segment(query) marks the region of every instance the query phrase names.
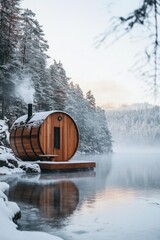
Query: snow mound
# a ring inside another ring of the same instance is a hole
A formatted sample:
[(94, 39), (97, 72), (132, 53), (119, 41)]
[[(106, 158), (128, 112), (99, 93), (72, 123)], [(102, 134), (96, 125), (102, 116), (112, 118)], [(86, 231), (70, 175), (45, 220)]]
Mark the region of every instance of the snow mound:
[(39, 165), (35, 163), (23, 162), (20, 160), (16, 159), (11, 150), (11, 149), (0, 146), (0, 175), (3, 175), (15, 173), (25, 173), (23, 172), (30, 173), (40, 173), (40, 169)]

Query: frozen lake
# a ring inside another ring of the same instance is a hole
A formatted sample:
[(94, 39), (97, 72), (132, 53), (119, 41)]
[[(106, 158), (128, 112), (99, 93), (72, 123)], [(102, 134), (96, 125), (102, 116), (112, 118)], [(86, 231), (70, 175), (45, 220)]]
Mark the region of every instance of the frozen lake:
[(92, 240), (96, 239), (101, 240), (156, 240), (160, 239), (160, 153), (148, 152), (149, 153), (135, 152), (114, 154), (110, 155), (79, 156), (80, 159), (93, 160), (97, 162), (97, 166), (95, 171), (87, 172), (65, 173), (33, 175), (14, 175), (7, 178), (7, 181), (11, 186), (9, 194), (9, 198), (17, 202), (21, 209), (22, 213), (22, 218), (18, 221), (19, 229), (24, 230), (44, 231), (61, 237), (66, 240)]

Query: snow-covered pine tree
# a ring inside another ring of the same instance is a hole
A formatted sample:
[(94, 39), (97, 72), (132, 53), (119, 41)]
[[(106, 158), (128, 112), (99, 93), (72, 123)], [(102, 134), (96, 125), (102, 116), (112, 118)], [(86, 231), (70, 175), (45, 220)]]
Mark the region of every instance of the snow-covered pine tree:
[(87, 114), (87, 103), (82, 91), (79, 85), (77, 84), (74, 85), (73, 82), (70, 82), (69, 86), (68, 97), (65, 110), (67, 112), (73, 117), (76, 122), (78, 126), (80, 137), (79, 151), (87, 151), (88, 147), (87, 149), (88, 142), (87, 144), (87, 127), (88, 123)]
[(39, 24), (37, 20), (35, 19), (35, 15), (31, 10), (27, 9), (25, 9), (23, 13), (21, 15), (21, 32), (19, 38), (19, 49), (22, 66), (27, 72), (28, 69), (30, 74), (31, 73), (36, 76), (36, 72), (38, 75), (40, 67), (44, 67), (46, 63), (47, 56), (46, 51), (47, 51), (49, 46), (48, 46), (47, 42), (44, 38), (44, 34), (42, 28)]
[(107, 126), (106, 119), (104, 111), (100, 108), (95, 106), (96, 104), (94, 96), (91, 92), (91, 91), (88, 92), (86, 98), (85, 98), (81, 89), (79, 85), (75, 85), (71, 82), (69, 86), (69, 93), (68, 102), (66, 107), (66, 111), (68, 112), (72, 115), (76, 122), (78, 126), (80, 135), (80, 141), (79, 150), (82, 151), (90, 153), (97, 152), (111, 152), (112, 150), (112, 142), (111, 135), (109, 131)]
[(12, 73), (12, 81), (14, 81), (14, 86), (11, 86), (11, 89), (15, 96), (13, 100), (9, 102), (8, 106), (7, 117), (13, 120), (11, 115), (12, 111), (16, 117), (21, 115), (27, 111), (27, 107), (26, 103), (22, 97), (18, 93), (17, 88), (21, 85), (26, 86), (26, 82), (29, 78), (30, 83), (35, 89), (35, 105), (39, 104), (40, 100), (44, 102), (43, 80), (48, 78), (46, 67), (46, 61), (47, 57), (46, 53), (48, 46), (46, 40), (43, 38), (44, 34), (41, 27), (35, 18), (35, 14), (31, 11), (27, 9), (22, 12), (24, 13), (19, 14), (18, 19), (18, 24), (19, 28), (18, 35), (18, 39), (15, 51), (17, 55), (14, 55), (14, 60), (17, 64), (17, 68)]
[(13, 97), (14, 84), (14, 80), (12, 79), (12, 75), (18, 67), (18, 65), (16, 61), (15, 62), (15, 57), (18, 40), (19, 28), (19, 18), (20, 10), (19, 6), (20, 0), (0, 0), (0, 79), (1, 87), (3, 90), (3, 98), (4, 96), (6, 101), (7, 101), (12, 97)]
[(112, 140), (110, 131), (108, 130), (107, 123), (104, 111), (99, 107), (96, 107), (96, 104), (94, 96), (91, 91), (88, 91), (86, 95), (87, 105), (87, 115), (88, 115), (87, 119), (89, 119), (89, 123), (87, 126), (88, 131), (87, 132), (88, 134), (87, 137), (86, 136), (89, 147), (89, 151), (92, 152), (101, 152), (99, 153), (108, 152), (112, 152)]
[(54, 63), (49, 67), (50, 76), (51, 80), (52, 96), (52, 97), (54, 101), (54, 107), (55, 109), (64, 110), (65, 108), (67, 98), (68, 86), (68, 82), (69, 78), (66, 75), (66, 73), (63, 67), (61, 62), (59, 62), (57, 63), (54, 59)]
[(90, 106), (91, 107), (95, 108), (96, 104), (95, 101), (96, 103), (94, 95), (92, 93), (90, 89), (86, 94), (86, 98), (88, 102), (88, 103)]
[(30, 76), (32, 81), (35, 88), (35, 94), (36, 104), (40, 104), (44, 98), (44, 86), (43, 88), (44, 83), (43, 82), (47, 80), (49, 77), (46, 68), (46, 61), (48, 57), (46, 53), (49, 47), (46, 40), (44, 38), (44, 34), (42, 28), (39, 24), (37, 20), (35, 19), (35, 15), (31, 10), (27, 9), (25, 9), (23, 13), (21, 15), (21, 32), (19, 38), (19, 59), (21, 62), (23, 73), (22, 77), (24, 81), (25, 75), (29, 75)]
[(156, 145), (158, 146), (160, 142), (160, 130), (159, 126), (160, 120), (160, 108), (159, 106), (155, 106), (143, 104), (144, 105), (135, 106), (114, 110), (110, 110), (106, 112), (107, 119), (108, 125), (116, 144), (118, 145), (125, 144), (138, 145), (136, 146), (143, 145), (152, 145), (152, 146)]

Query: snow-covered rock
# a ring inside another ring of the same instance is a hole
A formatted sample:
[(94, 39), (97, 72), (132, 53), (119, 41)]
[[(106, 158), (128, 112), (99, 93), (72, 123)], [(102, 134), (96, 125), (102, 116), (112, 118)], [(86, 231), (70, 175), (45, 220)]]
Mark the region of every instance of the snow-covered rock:
[(17, 159), (13, 154), (11, 150), (12, 149), (7, 148), (3, 146), (0, 146), (0, 175), (3, 174), (21, 173), (25, 172), (28, 173), (38, 173), (40, 172), (40, 168), (38, 164), (25, 162), (22, 161)]

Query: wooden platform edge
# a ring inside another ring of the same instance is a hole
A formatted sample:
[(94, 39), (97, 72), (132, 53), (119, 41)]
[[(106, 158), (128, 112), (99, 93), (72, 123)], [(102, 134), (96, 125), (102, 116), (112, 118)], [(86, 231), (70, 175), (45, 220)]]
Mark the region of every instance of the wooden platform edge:
[(96, 163), (94, 162), (76, 162), (78, 161), (74, 162), (48, 162), (41, 161), (37, 162), (40, 167), (40, 168), (42, 171), (45, 170), (62, 171), (66, 171), (83, 170), (90, 170), (95, 168), (96, 167)]

